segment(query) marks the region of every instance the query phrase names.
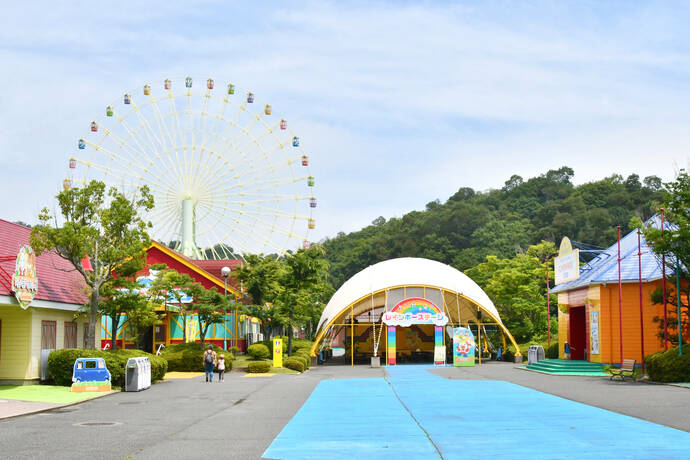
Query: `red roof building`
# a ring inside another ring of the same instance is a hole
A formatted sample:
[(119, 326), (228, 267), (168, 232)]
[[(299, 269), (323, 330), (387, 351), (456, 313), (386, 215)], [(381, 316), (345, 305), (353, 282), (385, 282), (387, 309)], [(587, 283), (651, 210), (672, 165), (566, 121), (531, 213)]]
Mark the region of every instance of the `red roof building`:
[[(54, 252), (48, 252), (36, 257), (36, 269), (39, 282), (35, 299), (70, 304), (82, 305), (87, 302), (87, 293), (83, 277), (74, 268), (70, 262), (60, 257)], [(21, 247), (29, 244), (31, 228), (0, 219), (0, 271), (0, 296), (13, 296), (11, 289), (11, 277), (15, 270), (16, 257)]]
[[(22, 262), (17, 269), (17, 261), (20, 251), (26, 255), (31, 231), (28, 227), (0, 219), (0, 383), (21, 384), (47, 378), (47, 357), (52, 350), (66, 348), (79, 348), (84, 346), (84, 333), (88, 321), (84, 319), (76, 319), (78, 310), (87, 302), (88, 293), (83, 278), (70, 263), (52, 251), (36, 257), (29, 265), (33, 269), (26, 271)], [(23, 297), (21, 284), (15, 284), (20, 292), (16, 293), (12, 280), (13, 274), (28, 277), (36, 288), (33, 296)], [(22, 298), (22, 304), (17, 300), (16, 295)], [(95, 339), (99, 340), (98, 328)]]

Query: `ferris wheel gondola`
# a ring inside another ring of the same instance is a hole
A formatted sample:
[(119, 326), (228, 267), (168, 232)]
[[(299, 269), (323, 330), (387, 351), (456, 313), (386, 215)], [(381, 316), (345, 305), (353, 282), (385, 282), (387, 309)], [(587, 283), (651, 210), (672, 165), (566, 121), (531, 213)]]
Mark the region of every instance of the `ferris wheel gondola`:
[[(155, 207), (147, 217), (153, 225), (151, 236), (192, 258), (229, 258), (249, 253), (282, 254), (297, 248), (309, 246), (309, 231), (315, 228), (314, 210), (317, 201), (313, 193), (315, 182), (309, 170), (309, 159), (300, 146), (300, 138), (289, 130), (286, 118), (277, 117), (271, 104), (254, 104), (255, 93), (236, 90), (235, 84), (220, 85), (227, 90), (214, 90), (215, 82), (210, 78), (197, 90), (188, 76), (178, 85), (171, 79), (162, 80), (158, 93), (155, 85), (144, 84), (140, 99), (127, 91), (119, 102), (106, 105), (104, 120), (91, 122), (89, 131), (78, 140), (75, 151), (69, 158), (69, 177), (62, 182), (65, 188), (87, 183), (91, 179), (98, 179), (130, 193), (144, 184), (149, 187), (155, 199)], [(255, 113), (250, 107), (264, 107)], [(234, 96), (246, 93), (246, 98)]]

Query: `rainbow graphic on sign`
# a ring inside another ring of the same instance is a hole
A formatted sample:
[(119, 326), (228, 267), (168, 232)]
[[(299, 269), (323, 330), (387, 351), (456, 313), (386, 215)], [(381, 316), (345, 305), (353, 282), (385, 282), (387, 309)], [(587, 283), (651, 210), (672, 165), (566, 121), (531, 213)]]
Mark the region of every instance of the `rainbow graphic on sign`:
[(434, 303), (422, 298), (408, 298), (395, 305), (392, 310), (383, 314), (382, 321), (389, 326), (400, 326), (407, 327), (413, 324), (432, 324), (438, 326), (445, 326), (448, 322), (448, 317)]

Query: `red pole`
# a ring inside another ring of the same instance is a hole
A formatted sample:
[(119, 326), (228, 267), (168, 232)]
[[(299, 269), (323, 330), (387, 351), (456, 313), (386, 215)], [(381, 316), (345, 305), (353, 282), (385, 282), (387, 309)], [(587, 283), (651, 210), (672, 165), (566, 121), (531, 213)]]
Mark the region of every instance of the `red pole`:
[(547, 321), (548, 341), (549, 348), (551, 344), (550, 325), (550, 304), (549, 271), (549, 257), (547, 254), (546, 259), (546, 272), (547, 278), (546, 282), (547, 290)]
[[(665, 350), (669, 349), (668, 348), (668, 343), (667, 320), (666, 292), (666, 281), (665, 260), (665, 256), (666, 255), (662, 254), (662, 281), (663, 279), (662, 288), (663, 303), (664, 315), (664, 342)], [(662, 237), (665, 228), (664, 221), (664, 208), (660, 208), (661, 219), (661, 223)]]
[(619, 305), (619, 329), (620, 351), (620, 359), (621, 365), (623, 360), (623, 345), (622, 322), (622, 293), (621, 270), (621, 262), (620, 239), (620, 233), (621, 227), (617, 225), (618, 241), (618, 275), (619, 299), (618, 297)]
[(642, 359), (641, 363), (642, 367), (643, 374), (645, 369), (644, 358), (644, 343), (643, 320), (643, 299), (642, 288), (641, 265), (641, 232), (639, 227), (637, 231), (638, 239), (638, 274), (639, 294), (640, 316), (641, 349)]

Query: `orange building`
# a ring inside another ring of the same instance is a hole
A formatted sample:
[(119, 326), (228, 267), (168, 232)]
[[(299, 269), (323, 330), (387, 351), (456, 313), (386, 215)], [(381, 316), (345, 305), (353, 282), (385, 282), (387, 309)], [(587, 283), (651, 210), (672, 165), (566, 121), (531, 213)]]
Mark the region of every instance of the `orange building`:
[[(618, 271), (618, 247), (617, 243), (600, 253), (591, 261), (580, 268), (580, 278), (558, 285), (550, 292), (558, 294), (559, 346), (559, 358), (564, 359), (564, 347), (566, 340), (571, 348), (571, 359), (618, 365), (623, 359), (635, 359), (638, 364), (642, 363), (643, 357), (651, 354), (664, 349), (665, 345), (663, 337), (659, 337), (661, 323), (653, 321), (655, 317), (664, 318), (663, 304), (652, 304), (651, 293), (662, 286), (662, 264), (641, 235), (641, 256), (638, 257), (638, 240), (637, 229), (620, 239), (622, 296), (619, 296)], [(676, 305), (667, 303), (667, 316), (675, 321), (677, 317)], [(667, 292), (676, 289), (667, 281)], [(641, 291), (642, 306), (640, 306), (640, 263), (641, 267)], [(677, 329), (669, 329), (669, 334), (677, 335)], [(667, 267), (666, 274), (671, 276), (674, 272)], [(660, 226), (658, 218), (651, 223)]]

